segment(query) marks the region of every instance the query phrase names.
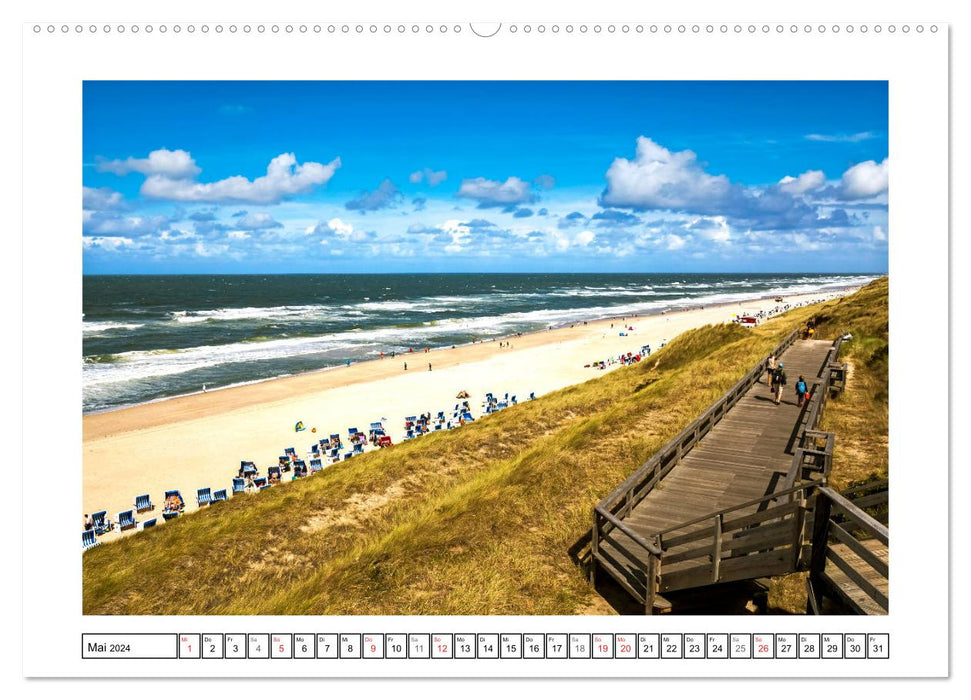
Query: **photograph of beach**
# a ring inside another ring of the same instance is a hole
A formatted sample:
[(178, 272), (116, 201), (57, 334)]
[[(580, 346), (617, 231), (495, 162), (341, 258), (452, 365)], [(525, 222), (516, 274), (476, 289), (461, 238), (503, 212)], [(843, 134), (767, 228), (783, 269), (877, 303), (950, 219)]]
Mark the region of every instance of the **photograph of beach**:
[(227, 614), (343, 615), (886, 614), (888, 607), (888, 127), (886, 82), (91, 82), (84, 83), (83, 252), (81, 346), (83, 614)]

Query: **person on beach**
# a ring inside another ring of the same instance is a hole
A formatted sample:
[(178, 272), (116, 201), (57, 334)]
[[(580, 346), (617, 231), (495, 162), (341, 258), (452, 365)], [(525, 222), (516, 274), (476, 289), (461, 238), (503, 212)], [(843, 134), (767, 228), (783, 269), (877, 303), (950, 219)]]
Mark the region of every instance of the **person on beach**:
[(772, 375), (772, 389), (774, 396), (774, 404), (780, 405), (783, 388), (786, 384), (786, 375), (783, 367), (783, 363), (779, 361)]
[(797, 397), (797, 405), (802, 408), (807, 390), (807, 385), (804, 376), (800, 375), (796, 384), (795, 389)]
[(431, 372), (432, 370), (432, 365), (430, 362), (428, 365), (428, 371)]
[(404, 362), (404, 369), (406, 372), (408, 368), (407, 363), (408, 362)]
[(771, 384), (773, 376), (774, 371), (776, 367), (776, 359), (774, 354), (771, 354), (767, 361), (767, 370), (766, 383)]

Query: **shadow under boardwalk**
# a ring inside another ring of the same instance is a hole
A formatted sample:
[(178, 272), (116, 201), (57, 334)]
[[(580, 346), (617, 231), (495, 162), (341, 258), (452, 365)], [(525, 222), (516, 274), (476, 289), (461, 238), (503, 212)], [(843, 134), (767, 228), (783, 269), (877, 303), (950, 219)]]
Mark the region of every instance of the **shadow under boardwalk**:
[[(765, 377), (751, 387), (735, 405), (624, 519), (624, 523), (646, 540), (652, 541), (657, 533), (716, 511), (761, 498), (784, 488), (782, 476), (789, 470), (793, 457), (793, 438), (805, 417), (796, 400), (795, 385), (800, 375), (804, 376), (810, 388), (820, 379), (820, 369), (832, 345), (830, 340), (801, 340), (795, 342), (780, 358), (787, 375), (787, 382), (780, 405), (775, 404)], [(683, 533), (677, 530), (664, 537), (673, 537)], [(616, 532), (616, 539), (623, 542), (626, 537)], [(748, 511), (737, 511), (733, 517), (744, 515)], [(608, 551), (612, 545), (605, 542), (602, 547)]]

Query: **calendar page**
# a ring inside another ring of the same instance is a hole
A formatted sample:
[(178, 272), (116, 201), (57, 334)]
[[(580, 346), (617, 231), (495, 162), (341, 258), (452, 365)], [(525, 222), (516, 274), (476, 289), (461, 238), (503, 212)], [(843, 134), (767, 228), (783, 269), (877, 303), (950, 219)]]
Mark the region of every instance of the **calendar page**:
[(723, 7), (678, 18), (634, 4), (544, 12), (507, 7), (263, 8), (258, 12), (105, 13), (74, 5), (58, 14), (37, 8), (23, 23), (23, 672), (26, 677), (418, 678), (665, 678), (940, 677), (949, 675), (948, 299), (949, 25), (943, 16), (814, 16), (810, 22), (784, 6), (743, 16)]

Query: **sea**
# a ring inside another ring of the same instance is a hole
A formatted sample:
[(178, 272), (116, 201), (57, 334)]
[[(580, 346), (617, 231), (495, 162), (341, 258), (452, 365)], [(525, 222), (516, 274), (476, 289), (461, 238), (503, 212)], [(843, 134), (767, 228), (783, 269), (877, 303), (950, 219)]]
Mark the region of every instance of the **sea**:
[(268, 380), (273, 378), (332, 368), (414, 349), (448, 347), (596, 319), (641, 315), (775, 296), (838, 290), (867, 283), (877, 275), (813, 274), (376, 274), (347, 275), (290, 274), (284, 275), (88, 275), (83, 277), (83, 412), (98, 412), (199, 392)]

